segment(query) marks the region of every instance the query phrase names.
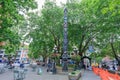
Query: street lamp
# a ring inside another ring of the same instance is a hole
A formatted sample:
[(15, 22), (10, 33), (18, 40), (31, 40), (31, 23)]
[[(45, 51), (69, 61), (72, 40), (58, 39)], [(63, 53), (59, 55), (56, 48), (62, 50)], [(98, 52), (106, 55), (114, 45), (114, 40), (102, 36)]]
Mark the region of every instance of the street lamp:
[(79, 49), (75, 48), (73, 49), (75, 54), (77, 55), (78, 51), (78, 50)]
[(54, 57), (52, 61), (52, 74), (56, 74), (56, 64), (55, 60), (57, 60), (55, 58), (57, 54), (55, 53), (58, 53), (58, 50), (56, 45), (53, 49), (54, 54), (53, 52), (54, 56), (53, 54)]
[(58, 50), (56, 45), (53, 49), (54, 51), (54, 53), (58, 53)]

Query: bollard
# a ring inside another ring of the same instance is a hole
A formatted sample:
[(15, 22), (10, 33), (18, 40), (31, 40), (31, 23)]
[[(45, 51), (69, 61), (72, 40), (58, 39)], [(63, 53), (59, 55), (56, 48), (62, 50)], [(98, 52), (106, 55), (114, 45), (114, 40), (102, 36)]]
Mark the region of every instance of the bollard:
[(37, 65), (36, 64), (32, 64), (32, 71), (35, 72), (37, 67)]
[(38, 68), (37, 73), (39, 75), (43, 74), (42, 73), (42, 69), (40, 68)]

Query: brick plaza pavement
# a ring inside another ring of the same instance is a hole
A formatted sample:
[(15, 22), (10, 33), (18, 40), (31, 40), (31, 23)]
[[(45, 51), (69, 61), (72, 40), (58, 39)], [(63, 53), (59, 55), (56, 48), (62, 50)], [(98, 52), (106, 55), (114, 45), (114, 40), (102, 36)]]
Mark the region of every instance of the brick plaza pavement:
[[(28, 68), (28, 73), (27, 71), (26, 78), (23, 80), (68, 80), (68, 76), (66, 75), (62, 75), (56, 74), (54, 75), (50, 73), (46, 72), (46, 68), (41, 67), (43, 71), (44, 72), (40, 75), (37, 74), (37, 71), (33, 72), (31, 68)], [(0, 74), (0, 80), (14, 80), (13, 73), (14, 72), (10, 70), (6, 70), (4, 73)]]
[[(68, 80), (68, 75), (60, 74), (56, 74), (54, 75), (47, 72), (46, 73), (46, 68), (42, 67), (41, 67), (43, 71), (44, 72), (40, 75), (37, 75), (37, 70), (36, 72), (32, 72), (32, 69), (30, 68), (28, 68), (28, 71), (25, 79), (23, 80)], [(100, 80), (99, 76), (95, 75), (92, 71), (82, 71), (82, 79), (79, 80)], [(5, 73), (1, 74), (0, 75), (0, 80), (14, 80), (13, 73), (13, 71), (7, 70)]]
[(99, 76), (94, 74), (93, 71), (90, 71), (86, 70), (82, 72), (82, 80), (101, 80)]

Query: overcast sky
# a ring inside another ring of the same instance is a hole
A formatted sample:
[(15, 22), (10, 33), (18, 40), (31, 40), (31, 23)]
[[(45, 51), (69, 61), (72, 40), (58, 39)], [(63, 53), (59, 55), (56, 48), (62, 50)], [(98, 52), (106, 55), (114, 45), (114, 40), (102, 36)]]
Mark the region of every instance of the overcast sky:
[[(45, 0), (36, 0), (38, 4), (38, 10), (40, 10), (41, 9), (43, 4), (44, 4)], [(66, 3), (67, 0), (56, 0), (56, 1), (59, 6), (61, 2), (64, 3)]]

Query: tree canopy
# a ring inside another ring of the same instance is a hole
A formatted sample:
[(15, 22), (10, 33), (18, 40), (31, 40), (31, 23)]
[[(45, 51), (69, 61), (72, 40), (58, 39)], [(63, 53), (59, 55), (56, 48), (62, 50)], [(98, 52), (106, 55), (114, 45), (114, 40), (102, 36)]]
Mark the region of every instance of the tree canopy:
[(20, 40), (21, 40), (19, 35), (18, 32), (12, 29), (13, 26), (17, 26), (18, 25), (20, 21), (24, 19), (24, 12), (28, 11), (29, 9), (33, 9), (37, 7), (36, 2), (33, 0), (21, 0), (17, 1), (13, 0), (1, 0), (0, 3), (0, 42), (4, 42), (5, 44), (6, 51), (8, 51), (8, 53), (13, 52), (11, 51), (16, 51), (16, 49), (18, 49), (21, 43), (20, 44)]
[[(29, 9), (33, 9), (36, 8), (36, 3), (32, 0), (12, 1), (14, 0), (4, 0), (0, 2), (0, 42), (2, 41), (6, 41), (6, 42), (11, 44), (11, 46), (15, 45), (20, 46), (16, 44), (20, 44), (20, 39), (24, 40), (28, 40), (29, 43), (30, 41), (29, 49), (30, 53), (36, 57), (36, 59), (40, 55), (46, 57), (52, 53), (53, 53), (54, 47), (56, 47), (58, 53), (62, 54), (63, 42), (63, 28), (64, 18), (63, 20), (64, 12), (63, 13), (65, 7), (66, 7), (68, 11), (68, 41), (68, 53), (72, 53), (70, 52), (73, 51), (74, 46), (78, 48), (79, 54), (81, 57), (88, 50), (89, 46), (93, 46), (95, 51), (95, 49), (99, 49), (101, 52), (101, 54), (96, 54), (99, 56), (103, 56), (108, 55), (116, 57), (119, 55), (120, 51), (120, 23), (119, 24), (120, 18), (120, 0), (91, 0), (67, 0), (66, 4), (61, 4), (63, 5), (59, 6), (54, 2), (50, 0), (46, 0), (41, 10), (40, 15), (34, 12), (29, 12)], [(27, 17), (23, 16), (24, 13)], [(105, 52), (105, 54), (103, 55), (102, 54)]]
[[(67, 50), (71, 51), (73, 50), (73, 46), (75, 46), (77, 47), (79, 51), (79, 55), (83, 55), (85, 53), (89, 46), (93, 45), (93, 46), (98, 48), (102, 50), (104, 50), (104, 48), (109, 49), (106, 47), (111, 45), (110, 44), (111, 37), (113, 34), (115, 38), (114, 39), (115, 42), (119, 42), (119, 30), (120, 32), (119, 23), (119, 18), (120, 20), (119, 14), (120, 14), (119, 10), (120, 6), (119, 8), (120, 1), (110, 0), (102, 1), (104, 0), (80, 0), (82, 1), (76, 0), (68, 0), (66, 4), (62, 5), (61, 7), (56, 5), (56, 3), (51, 1), (47, 0), (44, 5), (41, 11), (41, 15), (40, 16), (34, 15), (36, 16), (31, 15), (31, 20), (33, 19), (32, 17), (40, 18), (38, 19), (33, 20), (34, 26), (36, 28), (30, 34), (33, 39), (32, 43), (30, 45), (32, 48), (35, 44), (36, 46), (41, 52), (40, 47), (50, 46), (49, 47), (49, 48), (51, 52), (55, 45), (56, 45), (58, 49), (62, 54), (63, 30), (63, 11), (64, 7), (67, 7), (68, 11), (68, 31), (69, 49)], [(45, 42), (41, 42), (41, 38), (43, 41)], [(36, 34), (40, 34), (38, 35), (36, 37)], [(42, 45), (44, 43), (47, 45)], [(45, 49), (47, 49), (46, 47)], [(34, 45), (33, 44), (34, 42)]]

